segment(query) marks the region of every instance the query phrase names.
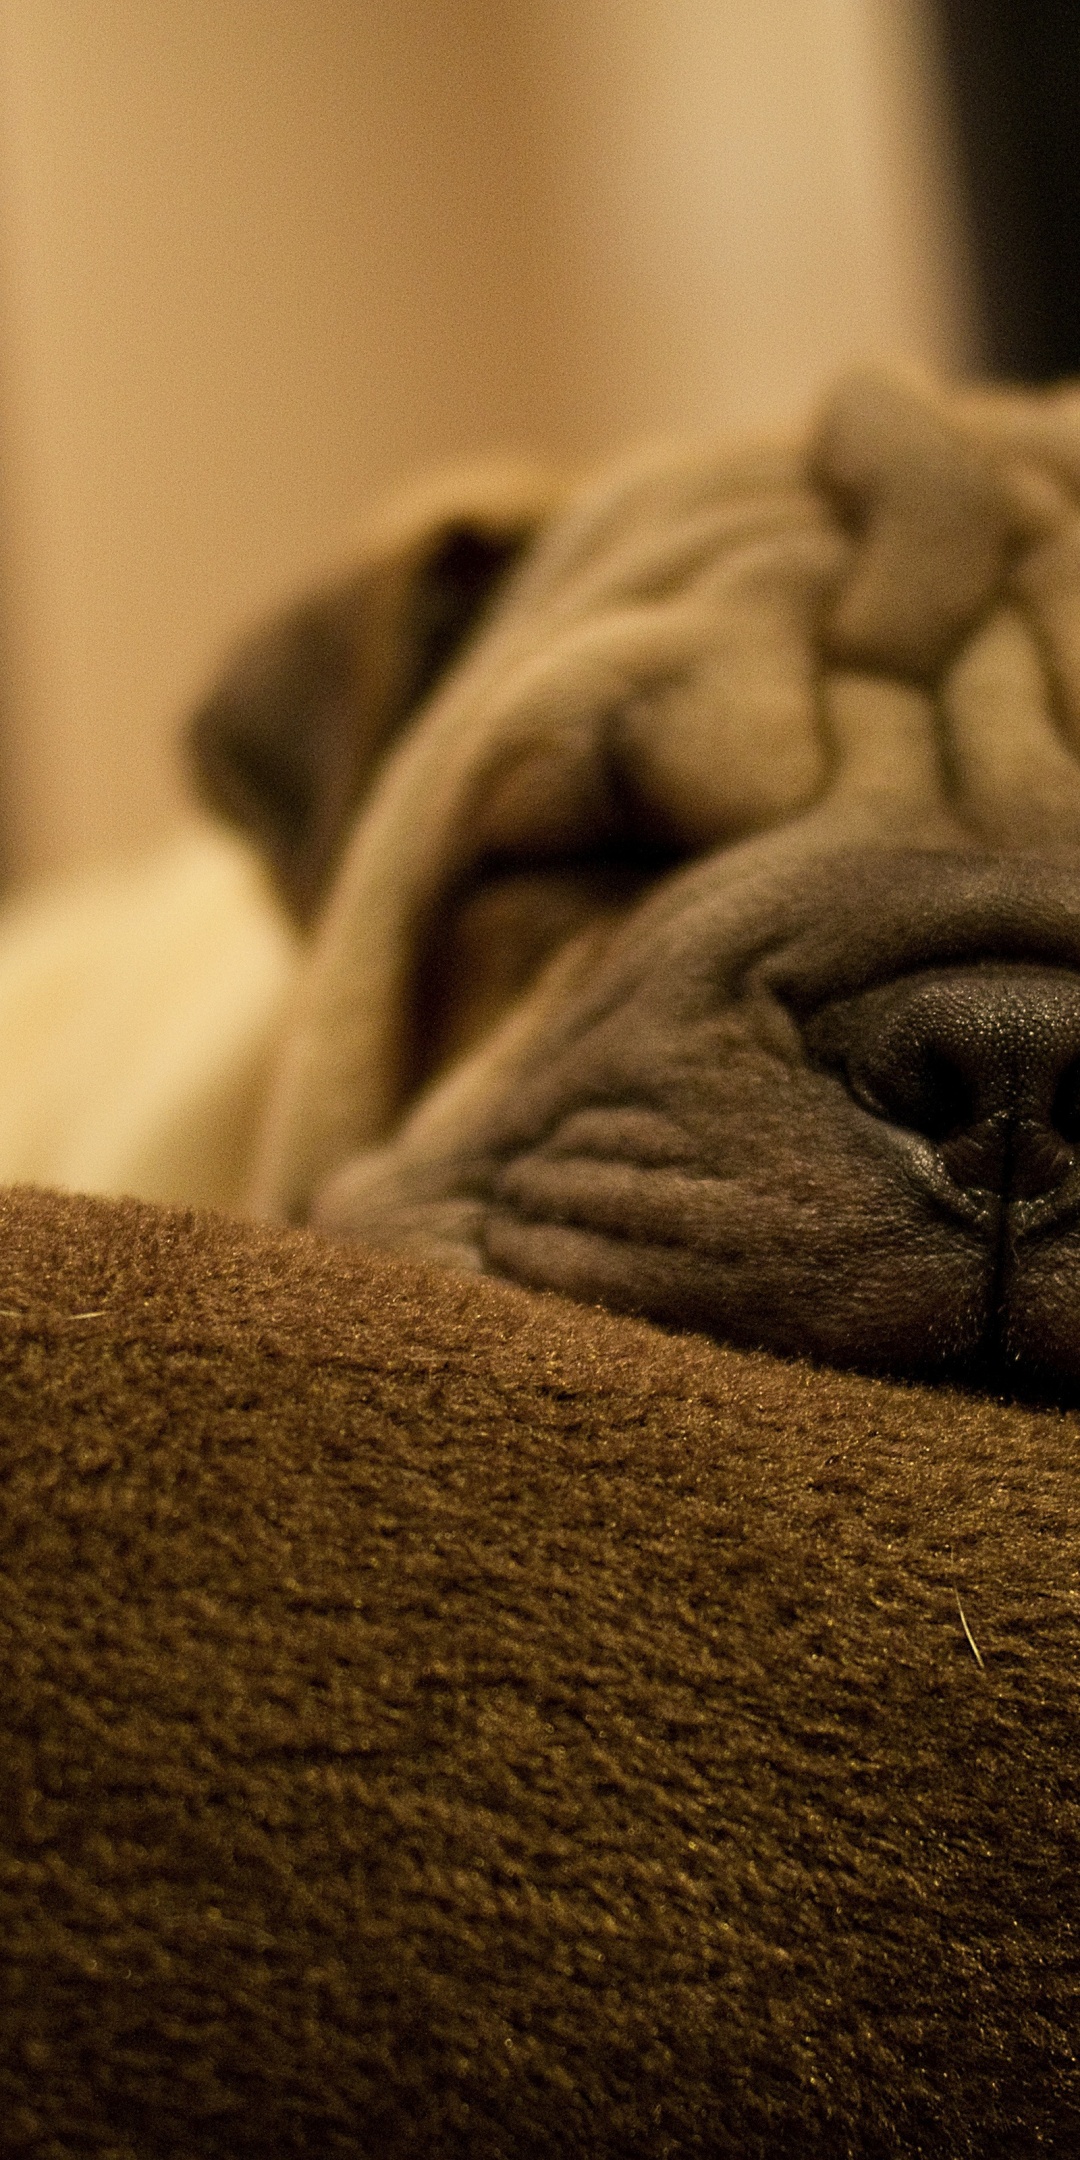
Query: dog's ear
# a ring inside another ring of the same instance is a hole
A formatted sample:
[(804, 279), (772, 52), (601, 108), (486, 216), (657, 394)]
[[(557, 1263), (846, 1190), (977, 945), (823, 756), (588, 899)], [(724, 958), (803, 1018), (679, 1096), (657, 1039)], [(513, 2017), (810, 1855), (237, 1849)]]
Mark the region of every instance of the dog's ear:
[(504, 474), (404, 504), (370, 540), (353, 575), (273, 620), (243, 643), (189, 726), (188, 746), (201, 798), (259, 842), (287, 907), (302, 922), (310, 921), (324, 895), (358, 803), (382, 752), (478, 624), (499, 585), (540, 527), (554, 502), (554, 490), (535, 474)]

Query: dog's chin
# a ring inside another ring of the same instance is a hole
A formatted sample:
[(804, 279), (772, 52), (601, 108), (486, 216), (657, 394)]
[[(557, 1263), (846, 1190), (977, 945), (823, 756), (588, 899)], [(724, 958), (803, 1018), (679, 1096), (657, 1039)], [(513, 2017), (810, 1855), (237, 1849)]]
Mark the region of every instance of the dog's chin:
[(717, 1242), (706, 1251), (674, 1240), (649, 1242), (583, 1224), (524, 1216), (497, 1207), (487, 1215), (482, 1244), (488, 1271), (513, 1281), (750, 1348), (874, 1374), (925, 1382), (950, 1382), (988, 1392), (1067, 1403), (1080, 1397), (1080, 1362), (1076, 1350), (1076, 1302), (1068, 1284), (1080, 1268), (1080, 1235), (1055, 1244), (1054, 1250), (1004, 1264), (994, 1250), (979, 1252), (946, 1235), (922, 1240), (873, 1281), (826, 1280), (812, 1250), (796, 1266), (761, 1267), (760, 1254)]
[(868, 1180), (865, 1157), (852, 1160), (848, 1177), (838, 1176), (836, 1158), (783, 1183), (758, 1166), (721, 1175), (699, 1164), (633, 1160), (599, 1145), (596, 1113), (585, 1113), (540, 1145), (500, 1159), (406, 1166), (389, 1150), (357, 1159), (325, 1184), (312, 1215), (315, 1228), (461, 1272), (482, 1273), (732, 1344), (866, 1372), (1066, 1403), (1080, 1394), (1075, 1284), (1080, 1277), (1080, 1225), (1070, 1220), (1033, 1228), (1004, 1205), (974, 1221), (947, 1205), (902, 1149), (888, 1162), (893, 1137), (872, 1132), (879, 1175)]

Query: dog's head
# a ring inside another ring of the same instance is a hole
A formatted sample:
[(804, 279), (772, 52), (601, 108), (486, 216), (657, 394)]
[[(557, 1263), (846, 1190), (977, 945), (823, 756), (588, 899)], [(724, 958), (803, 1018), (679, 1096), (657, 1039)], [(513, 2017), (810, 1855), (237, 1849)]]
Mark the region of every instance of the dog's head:
[(844, 384), (803, 446), (649, 458), (564, 506), (521, 478), (409, 518), (373, 542), (353, 579), (252, 641), (198, 718), (193, 739), (205, 790), (262, 839), (288, 900), (314, 929), (268, 1120), (260, 1204), (281, 1215), (747, 1343), (910, 1374), (1074, 1390), (1080, 1365), (1080, 393), (975, 396), (954, 404), (871, 376)]

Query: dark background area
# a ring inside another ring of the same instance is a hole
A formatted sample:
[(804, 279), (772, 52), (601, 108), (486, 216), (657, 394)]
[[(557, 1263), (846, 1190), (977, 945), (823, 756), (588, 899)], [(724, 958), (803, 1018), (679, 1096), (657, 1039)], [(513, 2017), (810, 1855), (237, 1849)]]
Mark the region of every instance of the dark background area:
[(992, 372), (1035, 383), (1080, 369), (1080, 0), (937, 0), (944, 60), (949, 79), (970, 206), (974, 250), (985, 319), (987, 364)]

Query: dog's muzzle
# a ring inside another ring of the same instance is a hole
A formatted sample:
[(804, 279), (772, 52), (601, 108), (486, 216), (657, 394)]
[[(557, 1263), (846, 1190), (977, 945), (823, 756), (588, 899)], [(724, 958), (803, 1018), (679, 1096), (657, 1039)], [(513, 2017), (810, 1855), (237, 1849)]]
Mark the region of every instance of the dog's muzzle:
[(706, 907), (688, 920), (680, 968), (671, 945), (616, 1011), (602, 1006), (539, 1083), (497, 1153), (484, 1232), (486, 1263), (501, 1272), (749, 1343), (861, 1365), (1020, 1387), (1080, 1380), (1076, 1319), (1080, 1273), (1080, 889), (1071, 864), (904, 855), (825, 867), (816, 894), (789, 902), (789, 922), (775, 922), (765, 952), (738, 952)]

